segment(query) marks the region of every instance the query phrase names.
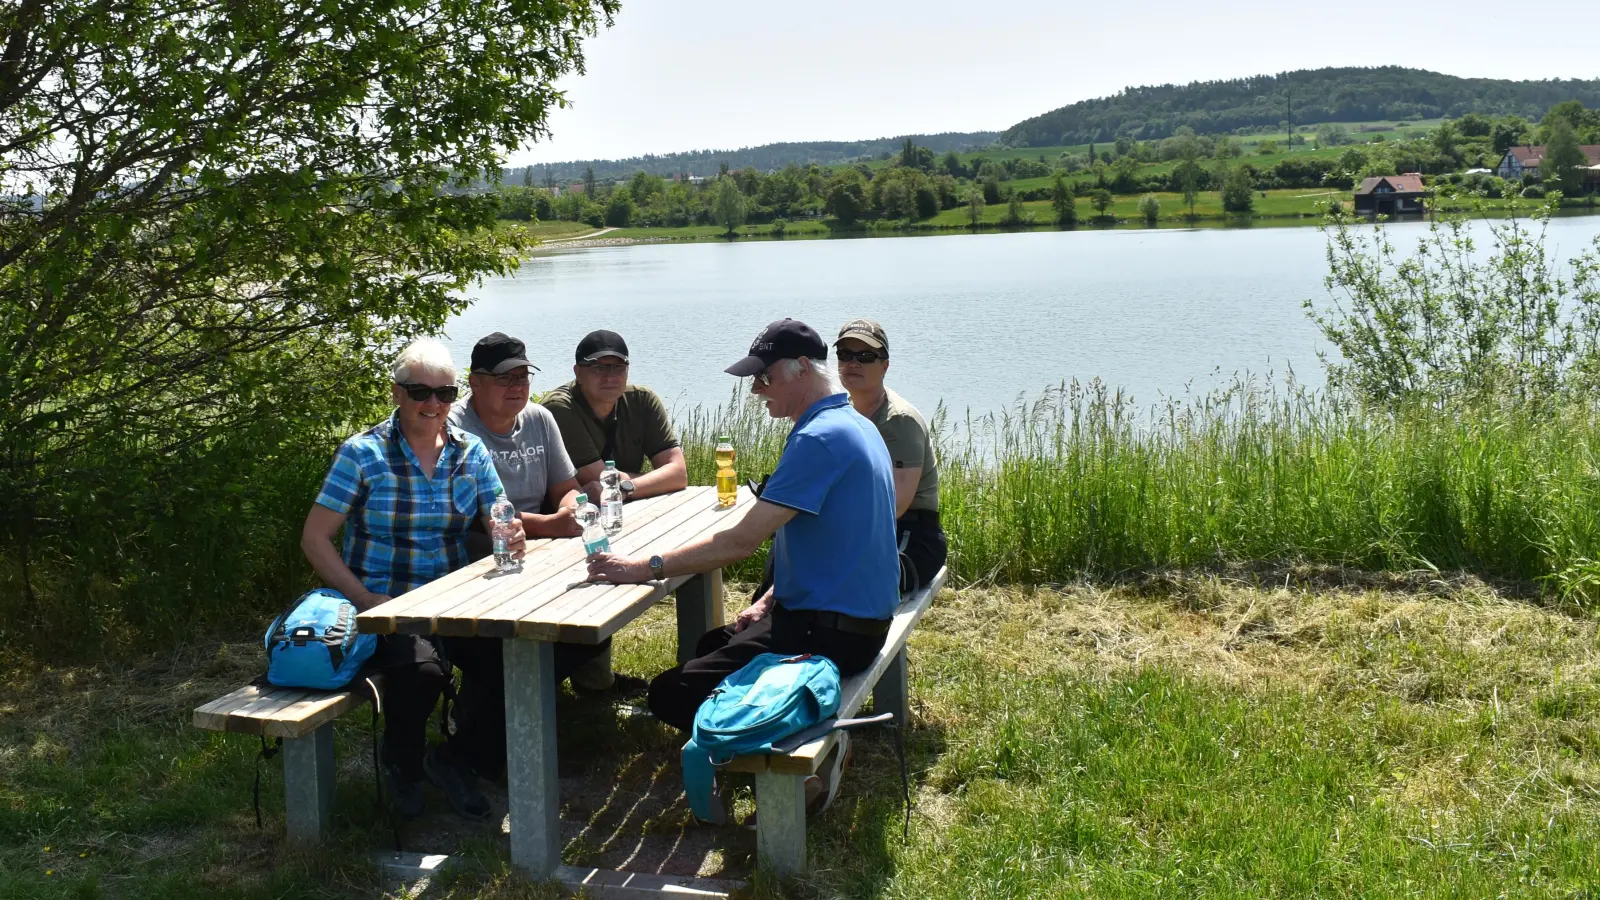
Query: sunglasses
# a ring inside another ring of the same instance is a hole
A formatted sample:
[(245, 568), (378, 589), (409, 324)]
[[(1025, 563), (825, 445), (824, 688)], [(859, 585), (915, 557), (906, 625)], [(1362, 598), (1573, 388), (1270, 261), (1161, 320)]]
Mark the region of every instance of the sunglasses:
[(412, 401), (425, 402), (431, 394), (442, 403), (453, 403), (458, 396), (459, 388), (455, 385), (448, 385), (437, 387), (421, 384), (399, 384)]
[(855, 362), (863, 364), (871, 364), (881, 359), (888, 360), (887, 354), (872, 350), (854, 351), (843, 349), (836, 349), (836, 355), (839, 362)]

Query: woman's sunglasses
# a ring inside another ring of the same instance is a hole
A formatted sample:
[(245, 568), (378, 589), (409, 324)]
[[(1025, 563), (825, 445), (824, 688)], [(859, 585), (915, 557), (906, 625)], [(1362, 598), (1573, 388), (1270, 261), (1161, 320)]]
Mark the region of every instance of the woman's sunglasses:
[(887, 355), (874, 350), (854, 351), (842, 349), (836, 349), (837, 358), (841, 363), (854, 361), (863, 364), (871, 364), (881, 359), (888, 360)]
[(414, 402), (425, 402), (430, 394), (443, 403), (453, 403), (458, 396), (459, 388), (455, 385), (448, 385), (437, 387), (421, 384), (400, 384), (399, 385)]

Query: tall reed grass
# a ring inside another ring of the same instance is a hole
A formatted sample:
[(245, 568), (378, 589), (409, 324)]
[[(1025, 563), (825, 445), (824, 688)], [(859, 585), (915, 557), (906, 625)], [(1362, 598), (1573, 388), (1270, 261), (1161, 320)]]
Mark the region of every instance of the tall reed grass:
[[(1322, 564), (1370, 570), (1461, 570), (1538, 587), (1565, 602), (1586, 604), (1600, 596), (1600, 473), (1595, 457), (1600, 421), (1589, 407), (1539, 411), (1493, 406), (1379, 411), (1334, 401), (1317, 394), (1245, 380), (1210, 395), (1143, 408), (1099, 384), (1061, 384), (1003, 412), (950, 423), (942, 408), (932, 416), (941, 465), (941, 515), (951, 543), (951, 571), (963, 582), (1037, 584), (1122, 576), (1166, 568), (1242, 564)], [(679, 417), (693, 483), (711, 483), (711, 443), (719, 432), (734, 435), (742, 475), (758, 475), (773, 467), (789, 423), (768, 421), (759, 406), (736, 395), (725, 405)]]

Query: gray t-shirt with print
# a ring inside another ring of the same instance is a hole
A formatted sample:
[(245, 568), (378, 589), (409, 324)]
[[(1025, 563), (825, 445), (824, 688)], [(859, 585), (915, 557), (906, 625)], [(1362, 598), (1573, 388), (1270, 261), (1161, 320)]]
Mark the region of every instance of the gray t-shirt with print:
[(478, 437), (489, 451), (508, 498), (519, 512), (539, 513), (544, 504), (549, 486), (575, 477), (576, 472), (564, 447), (556, 421), (550, 412), (538, 404), (529, 402), (517, 417), (509, 434), (497, 434), (487, 427), (472, 407), (469, 396), (453, 404), (448, 417), (450, 423)]

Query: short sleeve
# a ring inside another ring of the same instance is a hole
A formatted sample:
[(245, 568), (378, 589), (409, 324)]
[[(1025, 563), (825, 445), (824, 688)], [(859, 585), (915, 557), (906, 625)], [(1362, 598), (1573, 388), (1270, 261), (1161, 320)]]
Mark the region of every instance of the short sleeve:
[(659, 396), (653, 391), (645, 390), (644, 395), (644, 407), (641, 411), (644, 425), (644, 452), (646, 457), (650, 458), (664, 451), (679, 447), (680, 443), (676, 435), (664, 404)]
[(347, 514), (359, 504), (362, 494), (363, 480), (356, 447), (348, 440), (337, 450), (330, 468), (314, 502), (340, 514)]
[(560, 441), (570, 464), (580, 467), (600, 460), (601, 448), (595, 444), (580, 418), (580, 413), (574, 409), (570, 403), (556, 403), (545, 407), (552, 417), (560, 437)]
[(545, 437), (546, 488), (576, 477), (576, 471), (565, 445), (561, 430), (555, 417), (551, 411), (540, 405), (535, 405), (530, 408)]
[(927, 435), (914, 417), (902, 414), (889, 417), (879, 429), (888, 450), (892, 462), (895, 468), (921, 468), (926, 465), (925, 452), (928, 441)]
[(799, 434), (794, 437), (785, 448), (777, 466), (762, 492), (760, 499), (813, 515), (819, 514), (829, 492), (841, 477), (841, 467), (836, 465), (832, 454), (820, 440), (808, 434)]
[(493, 462), (493, 458), (481, 440), (470, 434), (465, 434), (463, 437), (468, 469), (478, 487), (477, 496), (478, 516), (488, 516), (499, 493), (504, 490), (503, 485)]

